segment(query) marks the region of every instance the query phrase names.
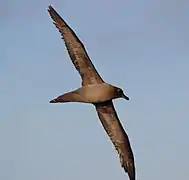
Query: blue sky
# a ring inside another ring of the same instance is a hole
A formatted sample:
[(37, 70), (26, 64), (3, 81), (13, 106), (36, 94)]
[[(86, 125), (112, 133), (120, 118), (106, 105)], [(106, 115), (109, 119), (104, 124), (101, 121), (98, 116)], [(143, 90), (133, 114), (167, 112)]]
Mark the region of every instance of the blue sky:
[(82, 0), (78, 1), (68, 0), (25, 1), (21, 0), (14, 1), (2, 0), (0, 4), (0, 47), (1, 51), (0, 64), (0, 84), (1, 90), (0, 97), (1, 101), (0, 106), (0, 180), (44, 180), (107, 179), (111, 180), (118, 179), (123, 180), (128, 178), (120, 166), (118, 156), (97, 117), (94, 106), (76, 103), (62, 104), (49, 104), (49, 100), (63, 93), (79, 87), (81, 82), (77, 72), (72, 65), (59, 34), (47, 12), (48, 5), (52, 5), (74, 30), (84, 43), (91, 59), (103, 78), (108, 82), (121, 87), (130, 98), (129, 102), (120, 99), (114, 101), (120, 119), (129, 136), (135, 157), (137, 180), (157, 180), (161, 179), (174, 180), (189, 178), (188, 157), (189, 147), (189, 120), (189, 70), (189, 20), (188, 1), (184, 0), (134, 1)]

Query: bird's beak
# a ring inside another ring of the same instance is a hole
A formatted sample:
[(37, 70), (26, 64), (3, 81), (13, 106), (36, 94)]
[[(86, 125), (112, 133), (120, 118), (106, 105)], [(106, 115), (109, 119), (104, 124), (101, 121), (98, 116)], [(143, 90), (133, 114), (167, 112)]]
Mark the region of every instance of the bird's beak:
[(124, 94), (123, 93), (122, 98), (123, 98), (127, 100), (129, 100), (129, 97)]

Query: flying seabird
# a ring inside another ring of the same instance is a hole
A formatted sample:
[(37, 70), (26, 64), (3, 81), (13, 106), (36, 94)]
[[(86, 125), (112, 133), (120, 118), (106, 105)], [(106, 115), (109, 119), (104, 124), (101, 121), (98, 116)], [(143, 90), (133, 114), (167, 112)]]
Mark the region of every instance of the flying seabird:
[(135, 169), (134, 158), (129, 139), (126, 133), (123, 128), (121, 123), (115, 110), (112, 100), (118, 98), (123, 98), (127, 100), (130, 99), (126, 96), (121, 88), (111, 85), (105, 82), (95, 68), (90, 59), (87, 53), (83, 44), (79, 39), (74, 32), (55, 10), (52, 6), (49, 6), (48, 11), (52, 19), (54, 24), (61, 34), (62, 38), (64, 41), (70, 57), (75, 67), (79, 73), (82, 79), (82, 87), (70, 92), (64, 94), (50, 101), (50, 103), (78, 102), (86, 103), (90, 103), (94, 105), (96, 109), (99, 118), (104, 128), (119, 154), (120, 162), (126, 173), (128, 173), (130, 180), (135, 180)]

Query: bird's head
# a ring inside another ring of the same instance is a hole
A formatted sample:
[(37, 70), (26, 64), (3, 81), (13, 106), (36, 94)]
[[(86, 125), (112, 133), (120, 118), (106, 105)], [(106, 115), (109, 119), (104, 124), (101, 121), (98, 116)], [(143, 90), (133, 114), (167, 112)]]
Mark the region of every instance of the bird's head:
[(115, 93), (117, 98), (123, 98), (127, 100), (129, 100), (129, 97), (125, 95), (122, 89), (117, 87), (115, 89)]

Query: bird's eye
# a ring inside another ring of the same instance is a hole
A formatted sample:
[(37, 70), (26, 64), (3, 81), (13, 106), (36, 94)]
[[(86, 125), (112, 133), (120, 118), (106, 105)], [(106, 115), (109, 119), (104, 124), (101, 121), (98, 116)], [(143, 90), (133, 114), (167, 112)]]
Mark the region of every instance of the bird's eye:
[(117, 92), (122, 92), (122, 90), (121, 89), (117, 89)]

